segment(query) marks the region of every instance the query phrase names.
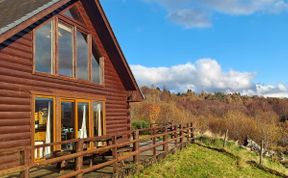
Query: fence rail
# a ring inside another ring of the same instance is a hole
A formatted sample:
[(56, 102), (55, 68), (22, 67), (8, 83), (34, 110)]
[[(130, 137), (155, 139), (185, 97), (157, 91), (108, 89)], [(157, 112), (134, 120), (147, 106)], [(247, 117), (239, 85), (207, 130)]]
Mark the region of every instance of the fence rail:
[[(61, 165), (61, 163), (70, 160), (75, 160), (75, 169), (67, 173), (60, 176), (61, 178), (74, 177), (81, 178), (84, 174), (109, 166), (113, 166), (113, 174), (116, 174), (119, 170), (119, 162), (133, 158), (137, 171), (140, 164), (140, 157), (141, 153), (151, 150), (152, 152), (152, 157), (156, 158), (158, 152), (157, 148), (162, 147), (161, 152), (165, 155), (169, 153), (169, 143), (174, 145), (173, 149), (182, 149), (184, 145), (193, 141), (194, 140), (193, 127), (192, 123), (183, 125), (167, 125), (141, 129), (129, 132), (125, 132), (117, 135), (111, 135), (82, 139), (76, 139), (48, 144), (38, 145), (34, 147), (17, 148), (13, 150), (9, 149), (8, 151), (17, 151), (19, 154), (20, 166), (15, 167), (3, 170), (0, 170), (0, 177), (14, 173), (20, 173), (20, 176), (24, 178), (29, 177), (29, 173), (32, 168), (38, 168), (47, 166), (53, 164)], [(68, 154), (39, 161), (32, 163), (28, 155), (32, 153), (32, 149), (41, 149), (43, 150), (47, 147), (55, 147), (65, 144), (71, 144), (75, 144), (74, 152)], [(112, 153), (112, 159), (105, 162), (94, 165), (91, 162), (88, 168), (83, 166), (83, 158), (103, 153), (109, 151)], [(120, 150), (125, 147), (132, 148), (125, 154), (120, 154)], [(94, 146), (99, 142), (104, 143), (101, 147)], [(142, 132), (148, 134), (148, 135), (143, 136)], [(1, 153), (6, 151), (8, 150), (0, 150)]]

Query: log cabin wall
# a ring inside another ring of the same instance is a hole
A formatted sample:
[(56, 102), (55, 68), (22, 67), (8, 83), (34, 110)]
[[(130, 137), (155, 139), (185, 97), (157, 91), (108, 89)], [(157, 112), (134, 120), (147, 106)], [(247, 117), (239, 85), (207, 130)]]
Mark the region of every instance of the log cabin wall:
[[(78, 82), (77, 80), (66, 80), (61, 78), (44, 76), (33, 73), (33, 30), (37, 25), (34, 24), (0, 44), (0, 149), (25, 146), (30, 146), (33, 142), (33, 104), (31, 92), (34, 91), (47, 93), (51, 93), (60, 92), (67, 93), (72, 92), (81, 98), (81, 95), (89, 96), (89, 95), (105, 97), (106, 101), (106, 132), (109, 134), (124, 132), (130, 130), (129, 105), (127, 101), (127, 92), (119, 75), (111, 61), (108, 54), (109, 52), (104, 48), (98, 35), (92, 26), (87, 26), (92, 35), (96, 40), (100, 51), (105, 58), (104, 77), (104, 86), (99, 86), (91, 84)], [(0, 153), (0, 169), (7, 168), (19, 164), (19, 156), (16, 154), (8, 154)], [(56, 113), (56, 120), (59, 116)]]

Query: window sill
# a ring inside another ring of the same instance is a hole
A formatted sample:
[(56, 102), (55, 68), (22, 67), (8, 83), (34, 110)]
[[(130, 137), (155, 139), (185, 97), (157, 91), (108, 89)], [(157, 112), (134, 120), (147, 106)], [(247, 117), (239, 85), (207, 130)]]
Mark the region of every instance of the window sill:
[(78, 79), (66, 76), (52, 74), (39, 72), (34, 72), (33, 75), (44, 77), (47, 77), (52, 79), (59, 80), (63, 81), (70, 82), (83, 85), (96, 88), (101, 88), (101, 89), (105, 88), (105, 85), (103, 84), (99, 84), (86, 80)]

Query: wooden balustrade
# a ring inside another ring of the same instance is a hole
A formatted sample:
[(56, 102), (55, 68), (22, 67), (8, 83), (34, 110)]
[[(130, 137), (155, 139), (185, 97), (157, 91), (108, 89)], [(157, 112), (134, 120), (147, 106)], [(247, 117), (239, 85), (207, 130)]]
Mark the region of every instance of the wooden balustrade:
[[(151, 150), (152, 152), (152, 157), (157, 158), (157, 152), (167, 154), (169, 153), (169, 145), (173, 147), (173, 149), (182, 149), (184, 145), (188, 144), (194, 141), (193, 124), (190, 123), (185, 125), (168, 125), (142, 129), (137, 130), (130, 132), (121, 133), (117, 135), (109, 135), (84, 139), (76, 139), (34, 146), (35, 147), (19, 148), (16, 150), (19, 154), (20, 166), (4, 170), (0, 170), (0, 176), (8, 175), (13, 173), (20, 172), (20, 176), (24, 178), (29, 177), (29, 170), (32, 168), (42, 167), (51, 164), (60, 164), (64, 161), (75, 159), (75, 169), (64, 175), (59, 176), (61, 177), (75, 177), (79, 178), (83, 177), (83, 174), (112, 165), (113, 167), (113, 173), (116, 174), (119, 170), (119, 162), (132, 158), (135, 165), (138, 171), (139, 166), (141, 163), (140, 159), (141, 153)], [(58, 157), (51, 157), (50, 159), (42, 160), (32, 163), (29, 158), (29, 153), (32, 153), (32, 148), (37, 150), (41, 148), (43, 150), (47, 147), (55, 147), (66, 144), (76, 144), (75, 152), (66, 155), (64, 154)], [(91, 156), (109, 151), (109, 149), (112, 153), (112, 159), (103, 163), (100, 163), (96, 165), (90, 164), (88, 168), (83, 165), (83, 158), (86, 156)], [(117, 153), (124, 147), (131, 147), (133, 144), (131, 151), (123, 155)], [(101, 147), (97, 147), (97, 144), (93, 144), (96, 142), (107, 142)], [(149, 135), (141, 136), (141, 133), (149, 131)], [(119, 140), (122, 138), (126, 138), (131, 136), (130, 140)], [(148, 142), (146, 140), (151, 140), (146, 145), (142, 143)], [(158, 151), (158, 147), (163, 149)], [(6, 150), (0, 150), (0, 151), (8, 151)], [(10, 151), (15, 151), (15, 149)], [(141, 142), (143, 145), (140, 145)]]

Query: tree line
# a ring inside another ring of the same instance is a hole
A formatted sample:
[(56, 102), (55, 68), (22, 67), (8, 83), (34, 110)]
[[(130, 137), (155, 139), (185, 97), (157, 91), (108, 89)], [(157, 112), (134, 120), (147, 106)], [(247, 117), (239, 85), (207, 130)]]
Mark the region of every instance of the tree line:
[(131, 110), (132, 122), (135, 127), (143, 127), (147, 126), (151, 123), (187, 123), (193, 121), (195, 128), (199, 133), (203, 133), (207, 131), (220, 135), (224, 134), (227, 129), (229, 129), (229, 138), (243, 143), (246, 137), (249, 137), (259, 143), (263, 140), (266, 148), (287, 152), (288, 152), (288, 99), (272, 98), (266, 98), (258, 96), (243, 96), (238, 93), (229, 94), (221, 93), (212, 93), (202, 92), (198, 94), (190, 90), (184, 93), (173, 93), (166, 89), (163, 89), (151, 87), (141, 87), (142, 91), (146, 98), (144, 102), (132, 104)]

